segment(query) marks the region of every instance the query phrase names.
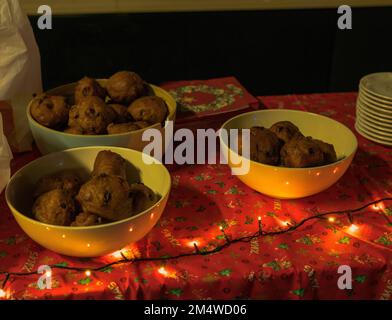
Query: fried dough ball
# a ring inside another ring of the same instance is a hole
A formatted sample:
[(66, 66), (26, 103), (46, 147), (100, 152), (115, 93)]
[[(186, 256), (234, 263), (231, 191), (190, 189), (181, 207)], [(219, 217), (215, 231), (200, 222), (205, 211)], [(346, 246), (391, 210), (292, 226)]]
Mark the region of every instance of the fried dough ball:
[(93, 169), (92, 176), (93, 177), (103, 174), (111, 176), (116, 176), (126, 180), (126, 160), (116, 153), (109, 150), (103, 150), (98, 153), (95, 160)]
[(79, 80), (75, 88), (75, 93), (74, 95), (75, 99), (75, 103), (77, 104), (84, 98), (90, 96), (95, 96), (99, 97), (104, 100), (105, 100), (106, 95), (106, 91), (105, 90), (95, 79), (87, 77), (84, 77), (80, 80)]
[[(252, 127), (250, 130), (250, 159), (258, 162), (271, 165), (275, 165), (279, 163), (279, 155), (281, 143), (277, 136), (269, 130), (263, 127)], [(242, 154), (242, 133), (240, 133), (238, 143), (240, 154)]]
[(280, 121), (271, 126), (270, 130), (275, 133), (278, 138), (281, 139), (285, 144), (297, 135), (302, 135), (298, 127), (291, 122), (289, 121)]
[(64, 133), (73, 134), (77, 134), (81, 135), (83, 134), (83, 130), (81, 128), (77, 127), (69, 127), (64, 130)]
[(114, 176), (109, 176), (105, 174), (98, 175), (100, 176), (95, 176), (81, 187), (76, 198), (85, 212), (89, 212), (111, 221), (115, 221), (127, 218), (133, 215), (133, 198), (129, 193), (130, 189), (128, 183), (122, 178)]
[(324, 157), (323, 152), (317, 143), (310, 137), (301, 137), (299, 136), (293, 139), (292, 139), (282, 147), (280, 154), (281, 154), (281, 162), (283, 166), (290, 167), (300, 168), (317, 166), (322, 165), (324, 161)]
[(141, 183), (135, 183), (130, 185), (130, 194), (132, 195), (133, 199), (133, 213), (135, 214), (143, 211), (153, 206), (157, 201), (157, 195), (149, 188), (143, 184)]
[(69, 107), (66, 102), (66, 98), (62, 96), (50, 96), (45, 94), (41, 94), (34, 98), (31, 105), (30, 111), (33, 118), (39, 123), (47, 127), (51, 128), (55, 128), (66, 124), (68, 120)]
[(130, 132), (142, 129), (147, 127), (151, 125), (150, 124), (144, 121), (136, 121), (138, 122), (134, 122), (122, 123), (116, 124), (112, 123), (108, 125), (107, 130), (109, 134), (116, 134)]
[(133, 123), (138, 126), (138, 127), (142, 129), (143, 128), (149, 127), (151, 124), (145, 121), (137, 121)]
[(132, 122), (128, 122), (130, 123), (126, 123), (114, 124), (112, 123), (108, 125), (107, 130), (109, 134), (116, 134), (130, 132), (135, 131), (141, 129), (138, 125)]
[(132, 120), (130, 115), (127, 110), (127, 107), (123, 105), (119, 104), (108, 104), (108, 108), (109, 106), (114, 112), (115, 117), (114, 122), (117, 123), (125, 123), (130, 121), (131, 120)]
[(165, 101), (161, 98), (157, 96), (146, 96), (136, 100), (129, 106), (128, 111), (136, 121), (144, 121), (150, 123), (150, 124), (161, 123), (165, 120), (168, 110)]
[(121, 71), (112, 75), (108, 80), (106, 84), (106, 88), (109, 96), (115, 103), (124, 104), (129, 104), (133, 101), (146, 93), (146, 87), (144, 82), (142, 79), (137, 73), (128, 71)]
[(79, 177), (75, 172), (69, 170), (65, 170), (41, 177), (38, 181), (34, 193), (34, 198), (38, 197), (43, 194), (49, 191), (57, 189), (61, 190), (68, 194), (72, 196), (76, 195), (81, 185), (81, 181)]
[(109, 110), (107, 106), (101, 98), (95, 96), (91, 96), (82, 99), (79, 104), (72, 107), (69, 113), (69, 121), (68, 123), (69, 127), (74, 127), (79, 128), (86, 134), (101, 134), (106, 132), (106, 128), (113, 120), (113, 112)]
[(319, 146), (323, 153), (324, 159), (324, 164), (329, 164), (337, 161), (337, 157), (336, 152), (333, 145), (322, 141), (321, 140), (313, 139), (314, 142)]
[(102, 218), (96, 215), (86, 212), (82, 212), (77, 215), (75, 219), (71, 224), (71, 226), (89, 226), (98, 225), (102, 223)]
[(70, 224), (75, 210), (75, 205), (74, 201), (71, 196), (67, 193), (60, 189), (55, 189), (45, 193), (38, 197), (33, 206), (32, 211), (34, 216), (37, 220), (48, 224), (66, 226)]

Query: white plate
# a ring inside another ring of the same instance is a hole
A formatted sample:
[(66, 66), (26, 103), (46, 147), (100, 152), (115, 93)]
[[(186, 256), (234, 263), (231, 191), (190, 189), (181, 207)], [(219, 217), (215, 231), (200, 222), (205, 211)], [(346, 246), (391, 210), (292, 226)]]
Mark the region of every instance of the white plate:
[(364, 96), (374, 102), (376, 102), (382, 105), (387, 105), (385, 106), (391, 107), (392, 105), (392, 100), (388, 100), (382, 99), (376, 96), (375, 96), (367, 91), (367, 90), (362, 87), (364, 86), (359, 86), (359, 94), (363, 95)]
[(363, 129), (370, 133), (378, 136), (383, 139), (388, 139), (386, 140), (392, 139), (392, 131), (389, 132), (381, 130), (371, 126), (360, 118), (357, 118), (356, 122), (357, 121)]
[(392, 124), (392, 116), (386, 115), (372, 108), (367, 105), (364, 105), (358, 98), (357, 103), (357, 108), (360, 107), (361, 111), (364, 111), (364, 113), (372, 115), (374, 117), (380, 121), (384, 123)]
[(374, 109), (381, 112), (381, 113), (389, 115), (392, 115), (392, 105), (388, 107), (389, 106), (379, 104), (371, 101), (371, 100), (365, 97), (364, 95), (360, 94), (359, 93), (358, 98), (362, 103), (363, 104), (369, 106)]
[(372, 94), (380, 98), (387, 100), (392, 101), (392, 72), (381, 72), (379, 73), (375, 73), (364, 76), (360, 81), (360, 85), (362, 85), (364, 89), (368, 91)]
[(392, 125), (389, 125), (381, 122), (364, 114), (358, 107), (356, 110), (356, 117), (367, 123), (380, 129), (380, 130), (387, 131), (392, 131)]
[(375, 142), (385, 145), (390, 146), (392, 146), (392, 141), (383, 140), (373, 136), (365, 131), (364, 132), (358, 123), (357, 124), (356, 122), (355, 127), (357, 131), (357, 132), (367, 139), (368, 139)]

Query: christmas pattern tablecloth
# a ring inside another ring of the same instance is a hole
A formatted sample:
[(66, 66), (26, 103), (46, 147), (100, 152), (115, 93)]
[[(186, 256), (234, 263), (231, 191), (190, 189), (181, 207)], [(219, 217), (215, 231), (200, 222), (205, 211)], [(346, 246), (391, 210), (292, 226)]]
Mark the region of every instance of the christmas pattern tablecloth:
[[(386, 201), (377, 206), (369, 207), (354, 215), (356, 230), (345, 228), (351, 224), (345, 216), (337, 216), (334, 222), (323, 220), (310, 221), (291, 233), (255, 239), (248, 243), (233, 244), (220, 252), (206, 256), (195, 256), (165, 261), (132, 263), (109, 267), (101, 272), (93, 272), (89, 276), (83, 272), (53, 269), (52, 289), (39, 289), (37, 285), (38, 275), (10, 278), (4, 290), (8, 299), (392, 299), (392, 226), (388, 219), (392, 216), (392, 203)], [(355, 208), (376, 199), (392, 196), (392, 150), (362, 138), (354, 129), (356, 93), (337, 94), (326, 94), (259, 97), (265, 108), (285, 108), (305, 110), (327, 115), (349, 126), (358, 137), (359, 147), (352, 165), (338, 183), (320, 194), (299, 200), (277, 200), (260, 194), (247, 187), (234, 176), (226, 165), (174, 166), (170, 168), (173, 186), (167, 207), (158, 223), (146, 238), (121, 250), (126, 257), (166, 257), (185, 252), (194, 252), (194, 242), (201, 248), (212, 248), (225, 242), (225, 237), (219, 229), (221, 225), (228, 238), (251, 234), (258, 229), (257, 217), (261, 216), (264, 230), (279, 230), (286, 227), (286, 222), (295, 223), (306, 217), (325, 211)], [(88, 267), (95, 267), (121, 258), (120, 252), (94, 259), (71, 258), (46, 250), (28, 238), (18, 226), (6, 205), (3, 192), (0, 202), (0, 271), (33, 271), (42, 264)], [(343, 265), (351, 266), (352, 273), (352, 289), (340, 290), (337, 284), (339, 277), (338, 268)], [(40, 155), (35, 152), (16, 155), (12, 163), (13, 172)], [(0, 275), (0, 284), (4, 277)]]

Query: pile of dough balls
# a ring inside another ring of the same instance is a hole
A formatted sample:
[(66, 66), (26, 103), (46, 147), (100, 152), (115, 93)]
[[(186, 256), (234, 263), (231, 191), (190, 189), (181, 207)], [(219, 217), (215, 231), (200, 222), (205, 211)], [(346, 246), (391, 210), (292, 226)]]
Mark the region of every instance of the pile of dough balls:
[[(281, 121), (272, 125), (269, 129), (257, 126), (250, 128), (250, 159), (257, 162), (270, 165), (296, 168), (300, 168), (320, 166), (332, 163), (337, 161), (336, 153), (333, 145), (310, 137), (305, 137), (300, 131), (298, 127), (289, 121)], [(238, 143), (239, 151), (242, 155), (242, 136), (240, 133)]]
[(163, 123), (167, 117), (168, 109), (164, 100), (157, 96), (149, 95), (151, 91), (149, 87), (137, 73), (129, 71), (120, 71), (111, 76), (104, 87), (93, 78), (85, 77), (78, 81), (73, 97), (58, 96), (43, 94), (36, 96), (31, 103), (30, 112), (32, 117), (39, 123), (49, 128), (72, 134), (96, 135), (105, 134), (118, 134), (142, 129), (157, 123)]
[(32, 212), (35, 219), (48, 224), (66, 226), (91, 226), (125, 219), (146, 210), (155, 204), (160, 198), (149, 188), (141, 183), (129, 183), (126, 174), (126, 160), (116, 153), (106, 150), (98, 153), (94, 163), (93, 171), (89, 180), (83, 183), (78, 175), (72, 171), (63, 171), (42, 177), (37, 183), (34, 194), (34, 201)]

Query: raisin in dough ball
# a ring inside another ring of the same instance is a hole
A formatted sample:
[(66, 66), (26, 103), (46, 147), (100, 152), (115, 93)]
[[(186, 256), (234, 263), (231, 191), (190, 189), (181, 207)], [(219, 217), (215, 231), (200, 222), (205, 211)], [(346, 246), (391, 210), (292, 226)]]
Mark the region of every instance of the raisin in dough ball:
[(111, 221), (115, 221), (127, 218), (133, 215), (133, 211), (132, 198), (129, 193), (130, 189), (128, 183), (123, 179), (119, 177), (102, 174), (93, 178), (83, 185), (82, 185), (76, 198), (85, 212), (89, 212)]
[[(252, 127), (250, 130), (250, 159), (265, 164), (274, 165), (278, 164), (279, 160), (279, 154), (281, 145), (280, 141), (274, 133), (267, 129), (262, 127)], [(239, 147), (240, 154), (242, 154), (242, 134), (240, 134), (238, 143)]]
[(71, 224), (71, 226), (89, 226), (98, 225), (102, 223), (102, 218), (96, 215), (86, 212), (82, 212), (77, 215), (75, 219)]
[(281, 161), (283, 166), (301, 168), (318, 166), (323, 164), (324, 160), (323, 152), (317, 143), (310, 137), (296, 137), (284, 145), (281, 150)]
[(111, 76), (106, 83), (106, 87), (108, 94), (112, 100), (116, 103), (129, 105), (131, 102), (145, 94), (146, 90), (145, 84), (141, 77), (137, 74), (133, 72), (127, 71), (120, 71)]
[(329, 164), (337, 161), (337, 157), (336, 152), (333, 145), (322, 141), (321, 140), (313, 139), (313, 140), (320, 148), (323, 153), (324, 159), (324, 164)]
[(72, 107), (69, 113), (69, 119), (68, 126), (73, 127), (79, 128), (86, 134), (101, 134), (106, 132), (106, 128), (113, 120), (113, 114), (101, 98), (95, 96), (91, 96), (82, 99), (79, 104)]
[(93, 168), (92, 177), (97, 176), (103, 174), (111, 176), (116, 176), (126, 180), (126, 160), (116, 153), (109, 150), (103, 150), (98, 153), (95, 160)]
[(32, 211), (34, 216), (37, 220), (48, 224), (66, 226), (70, 224), (75, 210), (75, 204), (71, 196), (67, 193), (60, 189), (56, 189), (45, 193), (38, 197), (33, 206)]
[(31, 115), (37, 122), (47, 127), (51, 128), (55, 128), (66, 124), (68, 120), (69, 107), (66, 102), (66, 98), (62, 96), (50, 96), (45, 94), (41, 94), (33, 99), (30, 109)]
[(150, 124), (161, 123), (165, 120), (168, 110), (165, 101), (161, 98), (157, 96), (146, 96), (136, 100), (129, 106), (128, 111), (136, 121), (144, 121), (150, 123)]
[(34, 197), (37, 197), (51, 190), (58, 189), (62, 190), (72, 196), (76, 195), (81, 185), (81, 181), (78, 175), (74, 172), (68, 170), (64, 170), (59, 172), (41, 177), (38, 181), (35, 188)]
[(75, 103), (77, 104), (84, 98), (90, 96), (95, 96), (99, 97), (104, 100), (105, 100), (106, 95), (106, 91), (105, 90), (95, 79), (87, 77), (85, 77), (78, 81), (78, 82), (75, 88), (75, 93), (74, 95), (75, 99)]
[(302, 135), (298, 127), (291, 122), (289, 121), (280, 121), (271, 126), (270, 130), (275, 133), (278, 138), (281, 139), (285, 144), (297, 135)]
[(117, 123), (124, 123), (128, 122), (132, 120), (130, 115), (127, 110), (127, 107), (123, 105), (119, 104), (108, 104), (108, 108), (109, 106), (114, 112), (114, 117), (115, 115), (114, 122)]
[(143, 184), (141, 183), (135, 183), (130, 185), (130, 194), (132, 195), (133, 199), (133, 213), (136, 214), (145, 210), (153, 206), (157, 201), (158, 200), (156, 194), (149, 188)]

